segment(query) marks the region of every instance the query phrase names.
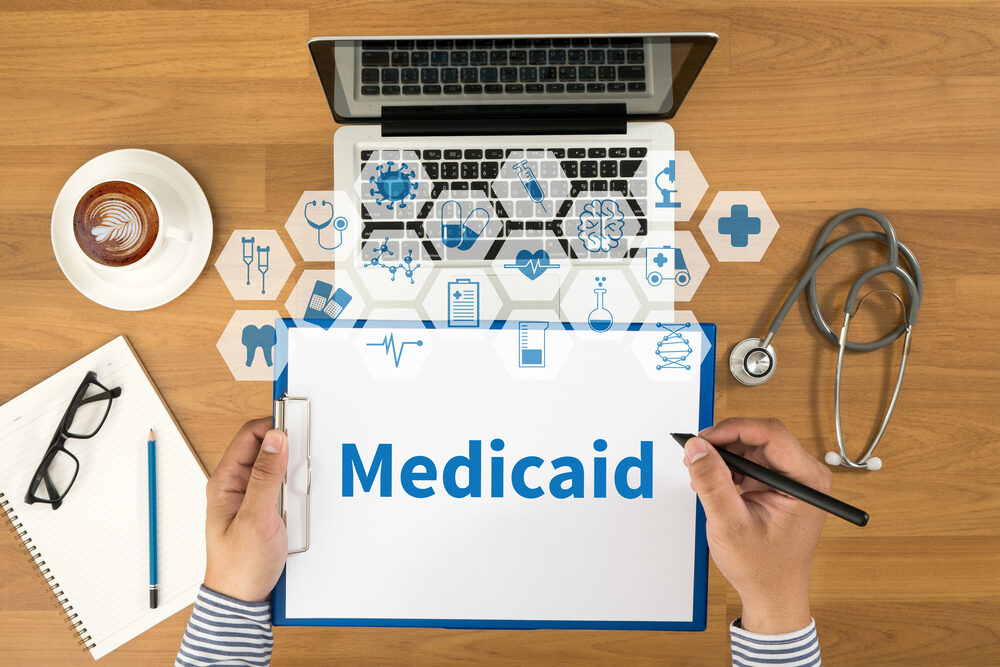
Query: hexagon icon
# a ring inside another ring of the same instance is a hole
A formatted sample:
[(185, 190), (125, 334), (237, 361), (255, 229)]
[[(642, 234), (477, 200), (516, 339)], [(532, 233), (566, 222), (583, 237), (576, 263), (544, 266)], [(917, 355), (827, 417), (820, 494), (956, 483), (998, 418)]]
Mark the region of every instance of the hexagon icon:
[(620, 259), (626, 256), (628, 250), (639, 242), (637, 235), (640, 228), (639, 224), (626, 200), (617, 193), (602, 193), (604, 196), (582, 194), (574, 199), (568, 215), (564, 221), (564, 233), (569, 240), (573, 258), (588, 259)]
[(624, 337), (628, 324), (633, 322), (641, 304), (625, 275), (625, 267), (605, 267), (579, 268), (562, 295), (560, 305), (563, 320), (571, 323), (581, 336), (608, 338)]
[(412, 379), (418, 376), (434, 347), (435, 337), (434, 332), (422, 328), (402, 327), (380, 327), (370, 329), (362, 329), (353, 337), (355, 351), (375, 378), (387, 380), (395, 380)]
[(423, 225), (425, 238), (434, 247), (438, 257), (450, 260), (480, 262), (485, 259), (489, 250), (500, 243), (504, 226), (487, 194), (481, 190), (455, 190), (447, 189), (440, 193)]
[(360, 237), (362, 225), (358, 210), (347, 191), (305, 191), (286, 221), (285, 228), (304, 261), (340, 261), (348, 259), (357, 245)]
[(276, 343), (275, 321), (280, 317), (276, 310), (236, 310), (217, 342), (217, 348), (234, 377), (238, 381), (258, 380), (263, 381), (273, 380), (274, 347)]
[(375, 221), (414, 220), (431, 197), (432, 182), (416, 153), (412, 151), (382, 150), (379, 156), (373, 156), (363, 164), (355, 186), (363, 211), (367, 212), (367, 218)]
[(657, 293), (655, 301), (691, 301), (696, 291), (709, 269), (709, 263), (699, 246), (692, 232), (684, 230), (676, 230), (672, 234), (666, 235), (656, 232), (646, 238), (646, 245), (639, 251), (632, 266), (643, 270), (637, 277), (643, 280), (642, 287), (646, 290)]
[(424, 310), (437, 327), (466, 330), (487, 331), (498, 316), (502, 307), (502, 301), (494, 286), (486, 269), (442, 268), (435, 272), (430, 288), (423, 301)]
[(555, 219), (565, 199), (570, 196), (570, 183), (558, 159), (552, 151), (534, 150), (514, 150), (508, 155), (500, 169), (497, 179), (492, 182), (492, 189), (502, 207), (501, 216), (513, 221), (537, 221), (548, 222)]
[(214, 265), (235, 300), (273, 300), (279, 295), (294, 266), (294, 262), (275, 230), (256, 230), (236, 229), (232, 234)]
[(710, 348), (710, 343), (690, 311), (684, 312), (661, 311), (655, 311), (655, 316), (646, 318), (638, 331), (632, 333), (632, 350), (640, 366), (650, 380), (657, 382), (691, 382), (700, 376), (700, 365)]
[(572, 267), (561, 239), (518, 236), (511, 236), (506, 239), (492, 265), (492, 270), (500, 279), (502, 287), (512, 301), (547, 301), (557, 298), (560, 290), (560, 285)]
[(505, 323), (502, 329), (497, 330), (494, 348), (504, 367), (515, 380), (532, 381), (550, 381), (556, 377), (570, 355), (573, 344), (573, 337), (576, 332), (568, 330), (558, 321), (550, 321), (543, 318), (511, 320)]
[(349, 280), (345, 271), (323, 270), (307, 270), (302, 273), (285, 304), (286, 310), (291, 317), (310, 320), (323, 328), (327, 328), (342, 315), (348, 319), (357, 319), (363, 314), (365, 303), (364, 298)]
[[(643, 164), (636, 172), (636, 178), (630, 182), (632, 190), (643, 211), (652, 223), (689, 221), (708, 188), (708, 184), (693, 157), (689, 151), (667, 151), (651, 150), (643, 160)], [(640, 196), (636, 188), (641, 177), (644, 196)]]
[(716, 195), (699, 227), (719, 261), (744, 262), (759, 262), (777, 232), (779, 226), (760, 191), (722, 191)]

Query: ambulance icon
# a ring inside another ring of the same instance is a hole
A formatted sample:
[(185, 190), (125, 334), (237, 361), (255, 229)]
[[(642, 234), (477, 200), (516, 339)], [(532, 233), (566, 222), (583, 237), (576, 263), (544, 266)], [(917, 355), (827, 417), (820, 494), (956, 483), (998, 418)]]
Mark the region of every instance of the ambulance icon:
[(690, 273), (680, 248), (674, 248), (670, 246), (661, 246), (657, 247), (646, 247), (645, 252), (646, 281), (652, 286), (658, 286), (665, 280), (670, 280), (682, 287), (688, 284), (691, 279)]

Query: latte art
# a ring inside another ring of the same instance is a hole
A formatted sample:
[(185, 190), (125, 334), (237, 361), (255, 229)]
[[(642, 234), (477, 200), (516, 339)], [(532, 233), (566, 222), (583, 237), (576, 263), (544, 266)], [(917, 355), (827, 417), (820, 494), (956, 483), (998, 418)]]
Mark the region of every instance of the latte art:
[(74, 216), (74, 231), (79, 248), (91, 259), (106, 266), (116, 267), (127, 266), (142, 259), (154, 246), (159, 230), (159, 216), (156, 206), (146, 192), (134, 184), (123, 181), (110, 181), (93, 186), (79, 201)]
[(105, 248), (112, 252), (126, 252), (137, 247), (142, 238), (142, 221), (137, 210), (124, 201), (118, 200), (107, 200), (101, 202), (94, 207), (92, 213), (97, 223), (90, 231), (98, 243), (103, 244)]

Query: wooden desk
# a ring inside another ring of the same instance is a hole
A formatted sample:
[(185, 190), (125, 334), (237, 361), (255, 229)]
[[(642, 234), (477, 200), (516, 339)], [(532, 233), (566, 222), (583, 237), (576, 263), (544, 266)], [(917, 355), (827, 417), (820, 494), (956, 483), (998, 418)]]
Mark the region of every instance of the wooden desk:
[[(996, 328), (1000, 310), (1000, 193), (1000, 12), (994, 2), (971, 0), (799, 0), (554, 1), (528, 4), (346, 1), (333, 4), (271, 0), (263, 10), (244, 11), (239, 0), (177, 0), (169, 11), (153, 0), (91, 0), (83, 12), (74, 1), (1, 0), (0, 9), (0, 401), (5, 401), (121, 332), (128, 334), (207, 467), (213, 469), (236, 428), (249, 416), (269, 414), (269, 385), (235, 382), (214, 347), (236, 304), (211, 265), (184, 296), (148, 313), (121, 313), (98, 307), (76, 292), (60, 273), (49, 243), (50, 211), (62, 183), (82, 162), (111, 149), (139, 146), (162, 152), (184, 164), (202, 184), (212, 206), (216, 229), (211, 264), (234, 227), (273, 226), (287, 240), (282, 224), (303, 190), (330, 188), (333, 125), (305, 47), (308, 36), (327, 34), (711, 30), (721, 35), (719, 45), (674, 122), (678, 148), (691, 150), (711, 186), (687, 229), (695, 229), (717, 190), (761, 190), (782, 227), (761, 264), (713, 264), (692, 305), (700, 319), (719, 323), (717, 415), (774, 415), (783, 419), (817, 458), (833, 446), (832, 397), (835, 350), (817, 335), (802, 303), (792, 312), (776, 342), (781, 364), (776, 379), (755, 391), (735, 384), (724, 361), (733, 342), (761, 332), (797, 273), (820, 224), (840, 209), (867, 204), (887, 214), (923, 265), (926, 290), (902, 397), (882, 448), (886, 469), (876, 473), (837, 472), (834, 491), (874, 517), (864, 530), (830, 518), (816, 557), (812, 603), (827, 664), (977, 665), (1000, 662), (1000, 501), (997, 409), (1000, 381)], [(658, 663), (720, 665), (728, 660), (727, 623), (740, 612), (737, 596), (713, 566), (710, 576), (708, 631), (700, 633), (281, 628), (276, 633), (274, 664)], [(0, 534), (0, 664), (88, 664), (52, 598), (12, 535)], [(850, 359), (844, 399), (849, 439), (859, 444), (880, 417), (900, 349)], [(188, 615), (181, 613), (110, 655), (103, 664), (170, 663)], [(829, 317), (836, 317), (849, 278), (876, 255), (851, 250), (821, 273), (822, 301)], [(301, 264), (276, 303), (284, 304)], [(877, 318), (865, 316), (859, 334)]]

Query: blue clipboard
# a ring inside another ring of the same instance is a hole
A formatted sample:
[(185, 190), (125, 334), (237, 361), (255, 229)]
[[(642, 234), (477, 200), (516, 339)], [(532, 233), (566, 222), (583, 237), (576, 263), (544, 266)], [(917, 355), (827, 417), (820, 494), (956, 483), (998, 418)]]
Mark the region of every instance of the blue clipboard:
[[(707, 620), (708, 549), (705, 533), (705, 515), (699, 499), (696, 508), (694, 570), (692, 597), (692, 620), (688, 622), (660, 621), (570, 621), (536, 620), (368, 618), (289, 618), (286, 613), (286, 570), (282, 573), (270, 596), (271, 622), (276, 626), (405, 627), (453, 628), (462, 629), (566, 629), (664, 631), (705, 631)], [(699, 429), (707, 428), (714, 423), (715, 354), (717, 329), (715, 324), (699, 323), (700, 330), (711, 346), (700, 365)], [(273, 396), (275, 400), (285, 395), (288, 388), (288, 331), (304, 322), (286, 318), (276, 320), (277, 340), (274, 351), (276, 376), (273, 385)], [(408, 325), (436, 329), (434, 322), (416, 322)], [(366, 320), (358, 320), (349, 325), (353, 328), (364, 328)], [(628, 331), (638, 330), (643, 324), (635, 323), (627, 326)]]

